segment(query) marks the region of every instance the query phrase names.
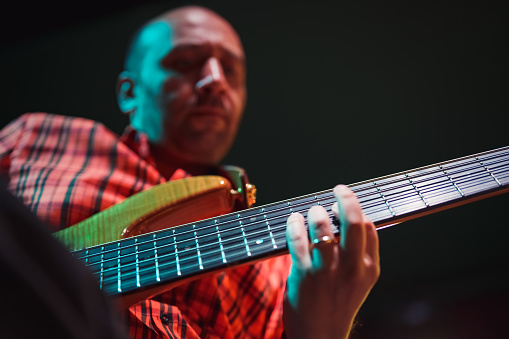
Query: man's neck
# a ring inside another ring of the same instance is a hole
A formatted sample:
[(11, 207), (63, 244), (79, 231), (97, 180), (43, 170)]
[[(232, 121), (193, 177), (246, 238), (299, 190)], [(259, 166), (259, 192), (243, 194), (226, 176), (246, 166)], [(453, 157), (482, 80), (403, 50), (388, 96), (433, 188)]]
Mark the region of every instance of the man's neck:
[(181, 169), (194, 176), (211, 174), (215, 172), (216, 166), (196, 163), (191, 162), (187, 162), (182, 159), (175, 156), (171, 156), (166, 150), (156, 145), (150, 145), (151, 154), (154, 160), (157, 170), (167, 179), (171, 178), (176, 170)]

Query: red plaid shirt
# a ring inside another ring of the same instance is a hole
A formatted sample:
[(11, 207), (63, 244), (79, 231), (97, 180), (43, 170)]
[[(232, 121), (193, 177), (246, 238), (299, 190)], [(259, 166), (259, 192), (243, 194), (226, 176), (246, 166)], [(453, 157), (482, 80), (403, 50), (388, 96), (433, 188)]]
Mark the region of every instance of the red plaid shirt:
[[(13, 194), (22, 198), (25, 204), (55, 231), (74, 224), (138, 192), (167, 181), (157, 170), (149, 154), (148, 143), (144, 137), (132, 130), (120, 138), (101, 124), (87, 119), (59, 116), (42, 113), (24, 114), (0, 131), (0, 175), (8, 180), (8, 188)], [(131, 336), (135, 338), (280, 338), (282, 333), (282, 300), (290, 263), (288, 255), (217, 274), (179, 286), (152, 299), (144, 301), (130, 308), (127, 319)], [(169, 180), (177, 180), (189, 175), (182, 170), (177, 170)]]

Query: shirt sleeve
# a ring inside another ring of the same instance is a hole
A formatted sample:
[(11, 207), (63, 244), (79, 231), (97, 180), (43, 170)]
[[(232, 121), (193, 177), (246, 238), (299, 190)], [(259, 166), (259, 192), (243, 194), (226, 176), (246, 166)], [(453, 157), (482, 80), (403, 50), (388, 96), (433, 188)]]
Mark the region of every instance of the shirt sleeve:
[(11, 160), (10, 155), (15, 148), (22, 134), (25, 127), (28, 116), (28, 114), (24, 114), (11, 122), (3, 128), (0, 132), (0, 178), (3, 178), (4, 180), (8, 180), (8, 174)]

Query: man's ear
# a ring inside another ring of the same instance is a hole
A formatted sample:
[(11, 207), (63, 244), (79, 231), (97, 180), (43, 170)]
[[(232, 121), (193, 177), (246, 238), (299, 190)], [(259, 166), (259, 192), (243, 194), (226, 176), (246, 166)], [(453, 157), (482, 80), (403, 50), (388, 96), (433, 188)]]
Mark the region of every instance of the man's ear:
[(117, 99), (118, 105), (120, 109), (124, 114), (129, 115), (133, 114), (136, 108), (136, 99), (134, 95), (134, 89), (135, 83), (134, 78), (132, 72), (128, 71), (122, 71), (118, 77), (117, 82), (116, 91), (117, 89)]

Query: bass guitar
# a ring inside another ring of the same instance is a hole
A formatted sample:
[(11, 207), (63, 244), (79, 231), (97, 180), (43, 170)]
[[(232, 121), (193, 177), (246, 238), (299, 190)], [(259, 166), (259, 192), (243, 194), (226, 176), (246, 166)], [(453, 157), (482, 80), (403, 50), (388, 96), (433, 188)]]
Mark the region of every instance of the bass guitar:
[[(234, 212), (236, 197), (246, 186), (235, 190), (228, 180), (220, 176), (203, 176), (169, 182), (132, 196), (122, 202), (54, 235), (62, 241), (73, 251), (74, 256), (85, 263), (96, 277), (102, 290), (111, 297), (119, 298), (126, 307), (184, 282), (218, 271), (287, 253), (285, 231), (287, 217), (294, 212), (306, 213), (311, 206), (317, 204), (324, 206), (332, 217), (331, 207), (334, 202), (332, 189), (241, 211)], [(372, 219), (378, 230), (412, 219), (509, 191), (509, 146), (349, 185), (358, 198), (364, 213)], [(339, 237), (339, 229), (335, 226), (335, 234)]]

